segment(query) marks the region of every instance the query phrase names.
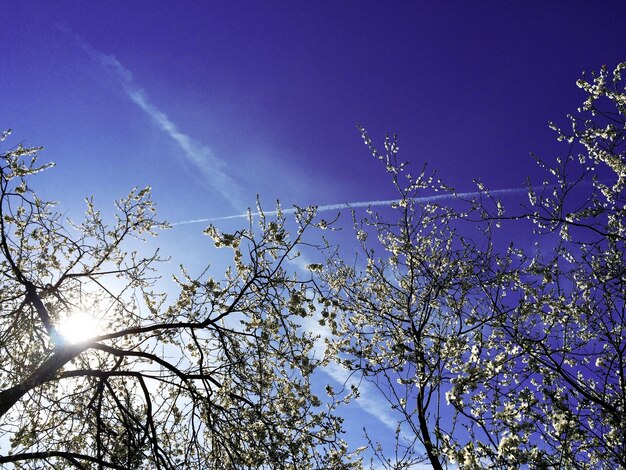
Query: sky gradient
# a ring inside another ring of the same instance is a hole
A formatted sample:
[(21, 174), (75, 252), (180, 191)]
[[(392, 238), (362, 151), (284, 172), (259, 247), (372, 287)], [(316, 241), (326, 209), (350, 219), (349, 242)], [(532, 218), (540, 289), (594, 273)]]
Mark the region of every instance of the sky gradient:
[[(334, 210), (370, 202), (384, 204), (397, 197), (380, 164), (370, 157), (355, 125), (361, 123), (380, 147), (386, 132), (399, 134), (401, 159), (413, 162), (418, 169), (425, 163), (460, 192), (476, 191), (471, 178), (479, 178), (489, 187), (515, 198), (526, 177), (539, 175), (529, 152), (548, 159), (567, 150), (555, 142), (546, 122), (566, 123), (566, 113), (575, 112), (583, 95), (574, 84), (584, 70), (593, 71), (605, 63), (611, 70), (626, 57), (626, 1), (426, 2), (306, 2), (3, 1), (0, 48), (0, 129), (14, 129), (5, 145), (45, 146), (42, 159), (58, 163), (55, 169), (41, 176), (35, 186), (44, 197), (61, 201), (67, 215), (81, 214), (83, 197), (91, 194), (103, 208), (135, 186), (152, 186), (160, 217), (176, 225), (159, 242), (175, 261), (199, 267), (209, 261), (219, 266), (220, 255), (210, 250), (200, 234), (208, 221), (219, 222), (226, 229), (242, 225), (239, 215), (255, 205), (256, 195), (270, 211), (278, 198), (285, 208), (314, 204)], [(383, 405), (373, 401), (366, 405), (381, 412)]]

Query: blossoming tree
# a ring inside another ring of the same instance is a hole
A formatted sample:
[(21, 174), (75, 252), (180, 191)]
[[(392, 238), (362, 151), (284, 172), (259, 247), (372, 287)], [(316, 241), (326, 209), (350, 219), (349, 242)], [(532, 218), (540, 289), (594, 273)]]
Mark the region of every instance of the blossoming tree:
[[(66, 222), (50, 202), (42, 201), (31, 188), (32, 177), (51, 166), (37, 163), (37, 150), (19, 146), (0, 155), (0, 437), (3, 449), (0, 464), (24, 468), (216, 468), (348, 468), (345, 445), (337, 437), (341, 424), (332, 411), (334, 404), (323, 404), (311, 391), (310, 378), (318, 363), (311, 354), (314, 338), (300, 327), (301, 319), (309, 314), (308, 282), (286, 273), (285, 261), (295, 256), (305, 230), (312, 222), (313, 212), (304, 210), (296, 214), (297, 234), (289, 239), (282, 214), (270, 222), (261, 216), (260, 225), (227, 235), (211, 227), (206, 232), (217, 245), (233, 251), (233, 263), (222, 279), (214, 279), (205, 273), (195, 277), (183, 270), (176, 280), (179, 293), (172, 299), (158, 289), (159, 256), (126, 251), (129, 241), (151, 235), (167, 225), (156, 220), (149, 189), (135, 190), (117, 203), (113, 223), (109, 225), (90, 199), (82, 223)], [(98, 329), (63, 335), (64, 323), (76, 313), (97, 319)]]
[[(371, 441), (383, 467), (408, 468), (418, 462), (428, 462), (435, 470), (453, 465), (463, 468), (518, 468), (525, 464), (537, 468), (626, 468), (626, 262), (624, 254), (626, 235), (626, 124), (626, 94), (621, 74), (626, 68), (624, 62), (610, 75), (605, 68), (590, 82), (579, 80), (578, 85), (587, 95), (578, 117), (570, 116), (573, 130), (566, 132), (553, 125), (559, 140), (569, 144), (567, 157), (557, 158), (553, 165), (537, 160), (547, 175), (539, 185), (528, 184), (529, 204), (509, 209), (479, 182), (476, 195), (458, 194), (424, 171), (414, 178), (397, 159), (398, 140), (387, 137), (383, 154), (376, 149), (364, 129), (362, 134), (374, 157), (382, 160), (399, 194), (391, 222), (389, 213), (369, 211), (366, 219), (355, 218), (355, 235), (361, 246), (359, 263), (346, 263), (345, 253), (332, 255), (322, 275), (321, 294), (325, 301), (324, 324), (329, 324), (336, 335), (330, 346), (344, 366), (375, 384), (398, 416), (397, 445), (393, 460)], [(446, 198), (433, 196), (433, 191), (446, 191)]]

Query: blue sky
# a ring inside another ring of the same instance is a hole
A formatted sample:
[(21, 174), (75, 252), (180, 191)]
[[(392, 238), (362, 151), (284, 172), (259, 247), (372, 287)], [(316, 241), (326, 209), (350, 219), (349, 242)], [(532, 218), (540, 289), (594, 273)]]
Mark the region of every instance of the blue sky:
[[(103, 207), (132, 187), (152, 185), (161, 217), (171, 222), (227, 217), (254, 206), (257, 193), (268, 209), (279, 198), (284, 206), (387, 200), (396, 196), (379, 163), (370, 158), (355, 125), (361, 122), (381, 146), (385, 131), (399, 134), (402, 159), (436, 168), (443, 179), (463, 192), (475, 190), (471, 180), (478, 177), (493, 189), (518, 188), (527, 176), (538, 174), (528, 152), (549, 158), (563, 151), (546, 125), (548, 120), (565, 123), (565, 115), (578, 107), (582, 95), (574, 83), (583, 70), (596, 70), (604, 63), (610, 68), (626, 58), (625, 1), (425, 2), (330, 2), (5, 1), (2, 6), (0, 53), (0, 128), (14, 128), (8, 145), (46, 146), (42, 158), (56, 162), (58, 167), (40, 178), (38, 189), (47, 197), (61, 201), (67, 214), (80, 213), (83, 197), (92, 193)], [(200, 234), (206, 223), (178, 225), (162, 237), (164, 248), (175, 260), (190, 264), (221, 259), (206, 244)], [(224, 228), (237, 227), (242, 221), (222, 220)]]

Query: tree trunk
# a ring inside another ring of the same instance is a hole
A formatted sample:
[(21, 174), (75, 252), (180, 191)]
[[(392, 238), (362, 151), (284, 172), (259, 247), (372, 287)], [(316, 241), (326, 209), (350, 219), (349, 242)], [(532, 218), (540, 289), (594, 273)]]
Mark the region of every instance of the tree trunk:
[(85, 349), (84, 345), (64, 345), (56, 347), (53, 355), (45, 361), (26, 379), (20, 383), (0, 392), (0, 419), (7, 412), (29, 391), (53, 378), (60, 369), (68, 362)]

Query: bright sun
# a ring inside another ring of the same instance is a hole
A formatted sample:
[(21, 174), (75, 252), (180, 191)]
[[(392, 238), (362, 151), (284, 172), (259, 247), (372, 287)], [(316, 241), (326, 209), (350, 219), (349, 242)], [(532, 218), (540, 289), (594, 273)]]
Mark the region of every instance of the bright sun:
[(86, 341), (102, 333), (102, 329), (99, 321), (91, 315), (83, 311), (79, 311), (70, 315), (60, 322), (58, 329), (59, 334), (69, 343), (76, 344)]

